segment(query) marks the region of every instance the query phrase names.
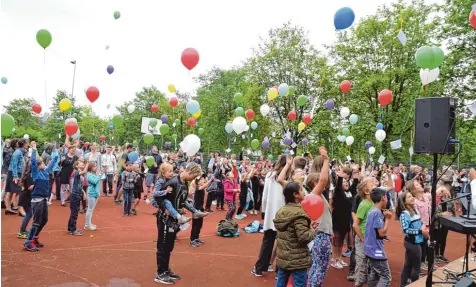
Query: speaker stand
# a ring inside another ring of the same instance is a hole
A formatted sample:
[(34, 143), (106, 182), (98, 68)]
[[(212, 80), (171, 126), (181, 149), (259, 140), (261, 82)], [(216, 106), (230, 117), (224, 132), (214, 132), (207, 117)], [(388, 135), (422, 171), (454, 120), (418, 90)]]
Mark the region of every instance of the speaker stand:
[(435, 233), (434, 220), (434, 216), (436, 212), (436, 190), (437, 184), (436, 179), (438, 178), (437, 173), (438, 175), (438, 154), (434, 152), (433, 157), (433, 174), (432, 179), (433, 179), (431, 192), (432, 198), (431, 207), (430, 228), (430, 240), (428, 243), (427, 255), (428, 261), (428, 272), (426, 282), (426, 287), (431, 287), (433, 283), (433, 269), (434, 265), (435, 247), (436, 243), (434, 239), (435, 238), (434, 233)]

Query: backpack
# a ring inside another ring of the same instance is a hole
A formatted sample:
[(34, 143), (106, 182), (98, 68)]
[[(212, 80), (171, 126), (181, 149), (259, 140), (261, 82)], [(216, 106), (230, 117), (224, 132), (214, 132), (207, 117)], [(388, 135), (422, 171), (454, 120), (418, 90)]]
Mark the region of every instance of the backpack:
[(218, 223), (217, 228), (217, 233), (219, 236), (226, 237), (235, 237), (239, 236), (239, 227), (237, 223), (235, 222), (236, 221), (223, 219)]

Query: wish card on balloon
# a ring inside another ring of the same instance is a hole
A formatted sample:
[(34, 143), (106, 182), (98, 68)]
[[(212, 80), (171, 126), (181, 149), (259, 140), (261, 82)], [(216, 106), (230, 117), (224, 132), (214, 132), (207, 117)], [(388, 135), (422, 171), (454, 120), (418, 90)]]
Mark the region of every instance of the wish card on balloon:
[(383, 164), (384, 163), (386, 158), (384, 157), (386, 156), (381, 155), (378, 160), (378, 161), (379, 164)]
[(404, 32), (402, 31), (404, 30), (400, 30), (397, 36), (397, 37), (403, 46), (405, 46), (407, 42), (407, 38)]
[(400, 139), (390, 142), (391, 149), (394, 150), (402, 148), (402, 144), (401, 139)]

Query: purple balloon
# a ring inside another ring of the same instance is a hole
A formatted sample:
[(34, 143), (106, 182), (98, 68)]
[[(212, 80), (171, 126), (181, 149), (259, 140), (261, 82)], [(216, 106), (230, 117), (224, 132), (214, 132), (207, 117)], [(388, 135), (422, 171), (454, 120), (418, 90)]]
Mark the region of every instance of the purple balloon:
[(264, 140), (261, 145), (262, 149), (263, 149), (265, 150), (269, 148), (270, 144), (270, 142), (268, 141)]
[(171, 146), (171, 142), (165, 142), (164, 144), (164, 148), (167, 149), (169, 149)]
[(305, 137), (302, 141), (302, 145), (305, 146), (308, 144), (308, 141)]
[(107, 72), (110, 74), (112, 74), (114, 71), (114, 67), (111, 65), (110, 64), (107, 68)]
[(330, 110), (334, 109), (334, 101), (331, 99), (327, 99), (329, 100), (326, 100), (325, 104), (324, 104), (327, 109)]
[(161, 116), (161, 120), (163, 124), (166, 124), (168, 121), (168, 116), (165, 114), (164, 114)]
[(284, 144), (288, 146), (290, 146), (293, 142), (294, 141), (290, 138), (288, 137), (284, 139)]
[(366, 150), (373, 146), (372, 143), (373, 142), (367, 141), (366, 140), (365, 147)]

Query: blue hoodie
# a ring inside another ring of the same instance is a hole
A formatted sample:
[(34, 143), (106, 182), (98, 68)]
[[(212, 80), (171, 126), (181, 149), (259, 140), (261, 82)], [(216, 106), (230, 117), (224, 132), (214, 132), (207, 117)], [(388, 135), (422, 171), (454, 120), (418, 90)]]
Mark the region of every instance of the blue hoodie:
[(31, 174), (34, 184), (33, 190), (31, 194), (32, 198), (49, 198), (51, 194), (50, 189), (49, 178), (49, 174), (53, 167), (57, 162), (59, 158), (57, 155), (53, 158), (45, 169), (41, 170), (38, 167), (36, 155), (36, 150), (33, 150), (31, 158)]

